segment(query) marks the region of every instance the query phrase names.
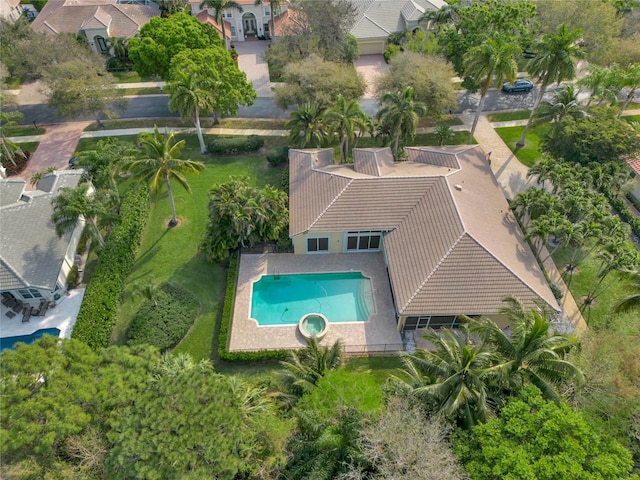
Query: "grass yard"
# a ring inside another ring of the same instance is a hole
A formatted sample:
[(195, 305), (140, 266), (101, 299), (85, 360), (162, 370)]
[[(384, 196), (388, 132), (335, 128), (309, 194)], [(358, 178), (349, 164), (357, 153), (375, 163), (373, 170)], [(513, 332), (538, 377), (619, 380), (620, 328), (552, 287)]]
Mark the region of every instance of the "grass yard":
[(17, 137), (24, 136), (41, 135), (45, 133), (46, 129), (40, 127), (36, 128), (32, 126), (26, 125), (19, 125), (15, 126), (7, 126), (3, 127), (3, 132), (5, 137)]
[(508, 127), (496, 128), (495, 130), (498, 134), (517, 157), (521, 163), (531, 168), (536, 162), (542, 158), (539, 148), (540, 140), (549, 127), (544, 125), (539, 127), (530, 129), (527, 135), (525, 147), (521, 148), (516, 147), (516, 143), (520, 138), (525, 126)]
[(118, 83), (136, 83), (150, 81), (154, 81), (147, 78), (141, 78), (137, 72), (133, 71), (127, 71), (125, 72), (112, 72), (112, 75), (117, 79)]
[(140, 95), (156, 95), (165, 94), (162, 88), (158, 87), (137, 87), (133, 88), (126, 88), (122, 89), (123, 95), (127, 96)]
[(420, 119), (418, 124), (418, 128), (422, 128), (435, 127), (442, 124), (452, 126), (462, 125), (464, 123), (457, 116), (453, 115), (446, 115), (443, 119), (439, 121), (433, 118), (429, 117), (424, 117)]
[[(207, 263), (197, 250), (206, 225), (208, 214), (208, 190), (216, 183), (227, 181), (230, 176), (247, 175), (253, 184), (261, 186), (267, 184), (280, 185), (281, 170), (269, 166), (263, 155), (259, 154), (222, 158), (198, 154), (198, 140), (193, 135), (186, 137), (187, 143), (183, 157), (204, 161), (207, 169), (199, 175), (187, 178), (193, 192), (191, 196), (176, 184), (172, 184), (174, 192), (177, 213), (182, 223), (178, 228), (167, 229), (166, 224), (171, 215), (167, 192), (160, 195), (153, 207), (133, 271), (128, 279), (120, 312), (113, 339), (116, 344), (124, 344), (127, 326), (143, 300), (133, 294), (137, 285), (144, 285), (151, 280), (156, 286), (167, 281), (178, 283), (192, 291), (200, 300), (202, 312), (186, 337), (176, 349), (177, 352), (188, 352), (196, 359), (213, 358), (217, 348), (217, 338), (214, 333), (219, 322), (226, 283), (226, 269), (224, 265)], [(81, 149), (92, 148), (87, 143), (81, 145)]]
[(623, 114), (622, 119), (630, 123), (633, 122), (640, 122), (640, 115), (624, 115)]
[(489, 122), (493, 122), (513, 121), (518, 120), (528, 120), (531, 112), (530, 110), (518, 110), (520, 111), (502, 112), (495, 113), (488, 115)]
[[(213, 118), (204, 118), (200, 120), (202, 128), (211, 128), (215, 127), (220, 128), (255, 129), (266, 129), (281, 130), (285, 129), (286, 120), (276, 119), (254, 119), (230, 118), (220, 119), (218, 124), (215, 126)], [(114, 129), (137, 128), (148, 128), (153, 126), (148, 119), (144, 120), (123, 120), (118, 119), (101, 121), (104, 126), (99, 128), (94, 122), (85, 128), (85, 131), (92, 131)], [(183, 120), (179, 118), (158, 118), (154, 123), (159, 127), (175, 127), (194, 128), (194, 124), (189, 120)]]

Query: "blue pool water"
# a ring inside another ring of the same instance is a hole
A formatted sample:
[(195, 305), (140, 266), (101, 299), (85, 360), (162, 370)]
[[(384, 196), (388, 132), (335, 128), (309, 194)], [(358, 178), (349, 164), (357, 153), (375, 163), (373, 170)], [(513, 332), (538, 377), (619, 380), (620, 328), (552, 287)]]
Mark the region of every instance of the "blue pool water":
[(0, 338), (0, 351), (7, 349), (13, 349), (16, 343), (21, 342), (27, 344), (32, 343), (39, 338), (45, 335), (50, 335), (58, 337), (60, 333), (60, 330), (56, 328), (47, 328), (45, 329), (41, 329), (29, 335), (16, 336)]
[(367, 321), (371, 314), (375, 313), (375, 307), (371, 280), (365, 277), (359, 272), (345, 272), (343, 273), (296, 274), (287, 274), (264, 276), (253, 285), (251, 312), (251, 318), (256, 319), (261, 326), (297, 324), (303, 315), (310, 313), (322, 313), (330, 323), (341, 322), (360, 322)]

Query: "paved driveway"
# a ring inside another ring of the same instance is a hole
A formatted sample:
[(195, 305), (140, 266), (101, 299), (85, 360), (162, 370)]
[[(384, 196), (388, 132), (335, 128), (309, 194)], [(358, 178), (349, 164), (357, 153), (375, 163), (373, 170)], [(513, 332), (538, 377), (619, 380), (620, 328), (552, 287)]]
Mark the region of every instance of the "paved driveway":
[(389, 70), (389, 66), (385, 63), (383, 55), (379, 54), (373, 55), (363, 55), (358, 59), (353, 62), (355, 69), (363, 75), (368, 85), (367, 91), (365, 93), (364, 98), (373, 98), (374, 90), (374, 82), (377, 77)]
[(240, 69), (246, 73), (248, 81), (252, 82), (258, 97), (273, 97), (273, 93), (271, 89), (272, 84), (269, 80), (268, 66), (262, 57), (267, 48), (270, 43), (269, 41), (246, 41), (244, 42), (238, 42), (234, 43), (235, 49), (238, 54), (238, 64)]

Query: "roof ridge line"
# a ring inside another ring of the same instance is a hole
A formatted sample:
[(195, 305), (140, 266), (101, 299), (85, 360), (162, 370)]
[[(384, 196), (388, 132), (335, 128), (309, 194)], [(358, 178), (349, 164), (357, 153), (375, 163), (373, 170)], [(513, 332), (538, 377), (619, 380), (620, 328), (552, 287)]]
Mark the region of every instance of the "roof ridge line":
[(463, 231), (456, 241), (452, 244), (448, 251), (444, 254), (433, 269), (429, 274), (418, 287), (400, 310), (400, 311), (404, 311), (410, 304), (417, 294), (431, 278), (442, 264), (444, 261), (451, 253), (459, 243), (462, 239), (468, 232)]
[(28, 285), (26, 281), (23, 276), (18, 273), (12, 266), (9, 262), (0, 257), (0, 262), (14, 275), (22, 282), (26, 289), (27, 287), (28, 289)]
[[(390, 35), (393, 33), (383, 27), (375, 21), (369, 17), (368, 16), (366, 12), (365, 13), (362, 18), (366, 18), (370, 21), (375, 25), (385, 32)], [(368, 8), (367, 11), (368, 13)]]
[(352, 183), (354, 179), (350, 179), (350, 181), (345, 186), (334, 198), (307, 228), (307, 231), (314, 226), (327, 211), (342, 195), (351, 184)]

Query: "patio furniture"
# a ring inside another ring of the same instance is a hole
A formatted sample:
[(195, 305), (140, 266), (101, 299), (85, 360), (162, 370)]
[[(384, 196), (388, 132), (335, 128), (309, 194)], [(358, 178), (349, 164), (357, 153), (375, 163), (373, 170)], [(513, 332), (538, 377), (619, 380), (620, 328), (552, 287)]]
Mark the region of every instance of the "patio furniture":
[(4, 294), (1, 301), (2, 305), (8, 306), (10, 302), (10, 299), (6, 297), (5, 298)]
[(33, 308), (32, 306), (27, 306), (24, 310), (22, 321), (24, 323), (29, 322)]
[(16, 301), (14, 305), (11, 307), (12, 309), (15, 313), (19, 313), (22, 311), (24, 307), (22, 303), (17, 301)]
[(11, 319), (16, 316), (16, 312), (15, 314), (14, 312), (10, 310), (6, 312), (6, 316)]
[(49, 302), (47, 300), (43, 299), (41, 299), (38, 308), (33, 311), (31, 315), (38, 316), (44, 316), (48, 310), (49, 306)]

